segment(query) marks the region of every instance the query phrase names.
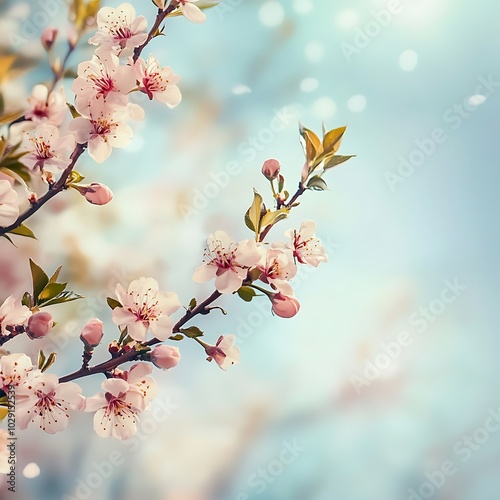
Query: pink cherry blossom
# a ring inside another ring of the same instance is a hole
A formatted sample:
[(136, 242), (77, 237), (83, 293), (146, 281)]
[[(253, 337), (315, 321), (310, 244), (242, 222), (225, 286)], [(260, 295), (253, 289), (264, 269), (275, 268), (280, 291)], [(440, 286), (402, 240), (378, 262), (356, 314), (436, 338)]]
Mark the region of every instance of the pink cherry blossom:
[(81, 114), (87, 115), (89, 107), (97, 100), (101, 105), (103, 103), (112, 109), (117, 106), (126, 106), (128, 102), (127, 93), (131, 91), (135, 86), (136, 82), (136, 77), (134, 69), (130, 66), (126, 65), (120, 65), (118, 57), (111, 53), (107, 53), (95, 56), (91, 60), (80, 63), (78, 67), (78, 76), (73, 83), (72, 90), (75, 94), (75, 101), (76, 107)]
[(144, 408), (156, 397), (158, 391), (156, 382), (150, 375), (153, 369), (150, 364), (143, 362), (135, 363), (128, 371), (120, 372), (119, 377), (128, 382), (130, 386), (130, 390), (136, 389), (144, 399)]
[(146, 41), (147, 37), (146, 29), (147, 23), (145, 16), (140, 16), (136, 18), (136, 12), (133, 6), (128, 3), (124, 3), (115, 8), (107, 7), (102, 7), (97, 14), (97, 20), (98, 30), (94, 36), (88, 42), (94, 45), (99, 45), (104, 49), (111, 49), (119, 51), (127, 48), (132, 49), (140, 45)]
[(304, 221), (301, 226), (299, 231), (293, 230), (289, 231), (287, 234), (291, 239), (291, 243), (290, 248), (292, 249), (294, 257), (302, 264), (309, 264), (316, 267), (322, 262), (327, 262), (328, 258), (324, 248), (319, 239), (314, 237), (316, 229), (316, 223), (312, 221)]
[(275, 248), (271, 247), (267, 251), (265, 258), (265, 262), (260, 266), (262, 273), (260, 280), (271, 285), (275, 289), (286, 295), (293, 295), (293, 290), (288, 281), (296, 275), (297, 267), (293, 260), (292, 252), (287, 249)]
[(273, 312), (278, 316), (285, 318), (290, 318), (296, 315), (300, 308), (300, 304), (298, 300), (291, 296), (287, 296), (280, 293), (276, 293), (271, 299), (272, 307)]
[(116, 307), (113, 311), (113, 320), (119, 327), (127, 327), (128, 333), (134, 340), (141, 341), (146, 340), (148, 328), (150, 329), (155, 337), (161, 340), (166, 340), (172, 333), (174, 323), (170, 316), (181, 307), (176, 293), (159, 291), (158, 282), (152, 278), (141, 278), (131, 282), (127, 292), (120, 283), (116, 288), (116, 297), (123, 307)]
[(0, 388), (5, 392), (10, 385), (17, 386), (25, 381), (34, 369), (31, 359), (25, 353), (14, 353), (0, 357)]
[(19, 215), (19, 208), (17, 204), (18, 196), (17, 192), (13, 189), (11, 184), (8, 180), (0, 179), (0, 227), (5, 227), (9, 226), (16, 221)]
[(182, 14), (189, 20), (195, 23), (201, 23), (205, 22), (206, 18), (205, 14), (201, 10), (201, 9), (194, 5), (199, 0), (179, 0), (179, 4), (181, 5), (182, 10)]
[(240, 351), (238, 347), (234, 345), (235, 335), (227, 335), (225, 336), (220, 336), (215, 346), (206, 345), (205, 350), (208, 356), (208, 361), (215, 360), (218, 365), (221, 369), (225, 370), (236, 363), (240, 361)]
[(178, 363), (180, 359), (180, 353), (178, 348), (174, 346), (164, 345), (160, 345), (155, 347), (151, 353), (151, 360), (156, 367), (166, 370), (175, 367)]
[(196, 269), (193, 276), (193, 280), (198, 283), (204, 283), (215, 277), (215, 286), (218, 291), (222, 293), (233, 293), (241, 287), (243, 281), (247, 276), (249, 268), (259, 263), (262, 257), (262, 253), (254, 240), (244, 240), (237, 244), (223, 231), (218, 231), (208, 237), (204, 258), (205, 262)]
[(29, 108), (25, 114), (25, 118), (34, 122), (35, 124), (46, 123), (56, 126), (61, 125), (68, 114), (68, 108), (66, 103), (66, 99), (63, 87), (58, 91), (55, 90), (49, 93), (48, 88), (42, 84), (38, 84), (33, 87), (32, 95), (28, 100)]
[(0, 332), (5, 334), (7, 326), (14, 326), (26, 324), (32, 314), (30, 310), (27, 306), (22, 305), (20, 300), (16, 300), (13, 296), (9, 296), (0, 307)]
[(33, 132), (24, 134), (22, 149), (28, 153), (23, 156), (21, 161), (32, 170), (41, 170), (55, 173), (66, 168), (70, 162), (68, 152), (74, 149), (75, 141), (73, 135), (69, 135), (62, 137), (59, 136), (59, 131), (55, 126), (47, 124), (43, 124), (38, 126)]
[(110, 156), (113, 147), (117, 148), (126, 147), (130, 142), (132, 138), (132, 129), (124, 121), (126, 114), (125, 112), (112, 113), (112, 110), (105, 107), (102, 102), (97, 101), (89, 106), (86, 117), (78, 117), (71, 122), (68, 129), (74, 133), (76, 141), (81, 144), (88, 142), (88, 148), (89, 154), (93, 159), (99, 163), (103, 163)]
[(106, 379), (102, 384), (103, 393), (99, 393), (95, 396), (86, 399), (85, 406), (85, 411), (90, 412), (95, 411), (94, 420), (94, 430), (101, 437), (106, 438), (111, 436), (121, 440), (128, 439), (137, 433), (137, 414), (144, 409), (145, 405), (144, 399), (140, 393), (129, 385), (125, 380), (116, 378)]
[(160, 67), (159, 63), (155, 57), (150, 55), (146, 61), (139, 57), (134, 66), (139, 84), (139, 90), (147, 95), (150, 100), (155, 99), (165, 104), (170, 108), (177, 106), (181, 101), (182, 97), (177, 84), (180, 80), (179, 76), (174, 74), (173, 70), (169, 67)]
[(17, 389), (16, 412), (19, 429), (26, 429), (29, 424), (38, 426), (47, 433), (52, 434), (62, 431), (67, 427), (71, 410), (83, 409), (84, 401), (81, 388), (74, 382), (59, 383), (56, 374), (41, 374), (35, 377), (28, 377)]

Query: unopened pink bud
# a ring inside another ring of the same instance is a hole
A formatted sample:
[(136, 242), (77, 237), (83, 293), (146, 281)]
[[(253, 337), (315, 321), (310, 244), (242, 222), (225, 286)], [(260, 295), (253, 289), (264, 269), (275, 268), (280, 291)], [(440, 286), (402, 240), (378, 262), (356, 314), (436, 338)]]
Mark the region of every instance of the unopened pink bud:
[(49, 333), (53, 326), (53, 319), (51, 314), (47, 312), (37, 312), (30, 317), (28, 321), (28, 327), (27, 332), (28, 336), (32, 339), (36, 339), (41, 338), (45, 336)]
[(113, 194), (111, 190), (106, 186), (102, 184), (97, 183), (93, 183), (88, 186), (86, 186), (81, 191), (84, 195), (87, 201), (92, 204), (99, 205), (104, 205), (110, 202), (113, 198)]
[(180, 353), (178, 348), (174, 346), (164, 345), (157, 345), (153, 350), (151, 354), (151, 360), (158, 368), (165, 369), (169, 369), (175, 367), (178, 363), (180, 359)]
[(278, 160), (274, 159), (270, 159), (266, 161), (265, 161), (262, 168), (262, 173), (267, 179), (271, 181), (277, 178), (280, 172), (280, 164)]
[(50, 51), (52, 47), (56, 40), (58, 34), (58, 30), (56, 28), (48, 27), (43, 30), (43, 31), (41, 35), (41, 42), (46, 51)]
[(78, 38), (79, 36), (75, 26), (71, 23), (68, 28), (67, 35), (68, 43), (73, 50), (76, 46), (78, 42)]
[(87, 348), (92, 349), (100, 344), (103, 337), (103, 323), (99, 319), (95, 318), (88, 321), (84, 327), (80, 335), (80, 338)]
[(290, 318), (296, 315), (300, 308), (300, 303), (296, 298), (278, 293), (271, 298), (272, 305), (272, 309), (276, 315), (285, 318)]

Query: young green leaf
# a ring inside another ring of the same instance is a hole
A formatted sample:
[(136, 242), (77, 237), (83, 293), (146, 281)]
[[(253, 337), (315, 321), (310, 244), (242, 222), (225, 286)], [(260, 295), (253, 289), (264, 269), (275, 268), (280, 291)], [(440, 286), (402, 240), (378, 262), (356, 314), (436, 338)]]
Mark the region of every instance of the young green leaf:
[(243, 300), (246, 302), (251, 302), (253, 298), (257, 295), (255, 290), (253, 288), (246, 286), (241, 286), (237, 291), (238, 296)]
[(345, 126), (331, 130), (324, 136), (323, 141), (323, 148), (326, 153), (336, 153), (340, 147), (342, 140), (342, 138), (345, 132), (347, 127)]
[(83, 298), (84, 297), (71, 291), (63, 291), (61, 294), (54, 298), (44, 303), (44, 306), (54, 305), (57, 304), (64, 303), (76, 300)]
[(245, 222), (248, 227), (258, 235), (260, 231), (260, 224), (262, 209), (262, 196), (254, 190), (254, 198), (251, 206), (246, 213), (245, 218)]
[(49, 279), (47, 275), (40, 266), (36, 264), (30, 259), (29, 259), (33, 285), (33, 296), (36, 302), (39, 295), (43, 289), (48, 285)]
[(327, 183), (319, 176), (314, 176), (309, 180), (307, 184), (307, 188), (310, 189), (318, 191), (323, 191), (327, 189)]
[(9, 231), (9, 234), (13, 234), (30, 238), (35, 239), (36, 239), (36, 237), (32, 231), (31, 229), (30, 229), (26, 226), (22, 224), (20, 226), (16, 228)]
[(301, 141), (306, 157), (308, 164), (312, 165), (313, 161), (317, 155), (322, 152), (322, 147), (321, 142), (318, 136), (312, 131), (300, 125), (299, 131), (301, 136)]
[(339, 156), (335, 155), (328, 159), (324, 164), (323, 168), (325, 171), (343, 163), (354, 157), (355, 157), (355, 155), (345, 156)]
[(39, 304), (44, 303), (59, 296), (67, 287), (67, 283), (49, 283), (41, 292), (38, 297)]
[(282, 208), (275, 211), (268, 211), (262, 218), (261, 223), (261, 227), (264, 228), (269, 225), (272, 225), (278, 222), (287, 218), (290, 211), (290, 208)]
[(203, 336), (204, 332), (197, 327), (195, 326), (191, 326), (191, 327), (183, 329), (182, 327), (179, 332), (183, 333), (186, 337), (191, 338), (195, 338)]
[(184, 339), (184, 336), (180, 334), (175, 334), (177, 335), (170, 336), (169, 339), (170, 340), (176, 341), (180, 341)]
[(49, 284), (51, 283), (55, 283), (57, 280), (59, 276), (60, 272), (62, 268), (62, 264), (61, 266), (59, 266), (50, 278), (49, 280)]
[(118, 307), (123, 307), (121, 303), (117, 300), (113, 298), (109, 297), (106, 298), (108, 306), (109, 306), (112, 310)]

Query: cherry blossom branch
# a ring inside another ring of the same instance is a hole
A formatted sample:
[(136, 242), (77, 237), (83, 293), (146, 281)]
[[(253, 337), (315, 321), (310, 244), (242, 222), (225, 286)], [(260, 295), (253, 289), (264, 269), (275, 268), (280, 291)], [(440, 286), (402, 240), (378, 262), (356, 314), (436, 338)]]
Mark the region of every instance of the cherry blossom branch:
[[(288, 203), (282, 203), (278, 197), (277, 204), (277, 208), (279, 209), (283, 207), (291, 209), (297, 200), (307, 189), (302, 182), (300, 182), (297, 190)], [(265, 238), (273, 226), (274, 225), (268, 225), (265, 229), (260, 235), (259, 240), (261, 243)]]
[[(132, 350), (92, 367), (83, 366), (78, 370), (59, 379), (59, 382), (66, 382), (96, 374), (101, 373), (105, 374), (124, 363), (137, 360), (144, 354), (144, 352), (133, 349)], [(216, 290), (206, 299), (191, 310), (187, 310), (184, 315), (173, 327), (172, 334), (181, 333), (181, 328), (189, 321), (196, 316), (202, 314), (208, 314), (213, 309), (208, 307), (222, 296), (222, 293)], [(291, 209), (296, 201), (306, 190), (306, 189), (301, 181), (296, 192), (290, 200), (285, 206)], [(262, 242), (275, 224), (271, 224), (260, 235), (259, 241)], [(155, 338), (141, 345), (150, 347), (164, 341)], [(245, 281), (244, 284), (251, 285), (251, 281)], [(253, 287), (265, 291), (258, 287)], [(194, 340), (199, 341), (196, 337)]]
[[(140, 357), (142, 353), (134, 349), (118, 357), (109, 359), (109, 360), (89, 368), (84, 366), (75, 372), (59, 378), (59, 382), (66, 382), (85, 377), (90, 375), (109, 372), (123, 363), (136, 360)], [(215, 290), (210, 296), (191, 310), (186, 311), (183, 317), (177, 322), (173, 328), (173, 334), (179, 333), (182, 326), (194, 317), (200, 314), (207, 314), (211, 310), (206, 308), (219, 298), (222, 294)], [(154, 338), (143, 345), (152, 346), (162, 342), (161, 340)]]
[(87, 144), (77, 144), (71, 156), (71, 161), (67, 167), (66, 167), (58, 181), (50, 186), (47, 192), (35, 202), (31, 203), (31, 207), (18, 217), (16, 221), (9, 226), (5, 227), (0, 227), (0, 237), (21, 226), (23, 222), (29, 218), (34, 214), (51, 199), (66, 188), (66, 183), (76, 163), (85, 150)]
[(165, 18), (179, 6), (179, 2), (177, 0), (173, 0), (171, 4), (164, 10), (159, 8), (157, 16), (155, 22), (152, 27), (148, 34), (147, 38), (142, 45), (138, 46), (134, 51), (133, 60), (135, 63), (140, 56), (143, 50), (156, 35), (156, 34), (160, 28), (161, 23), (163, 22)]

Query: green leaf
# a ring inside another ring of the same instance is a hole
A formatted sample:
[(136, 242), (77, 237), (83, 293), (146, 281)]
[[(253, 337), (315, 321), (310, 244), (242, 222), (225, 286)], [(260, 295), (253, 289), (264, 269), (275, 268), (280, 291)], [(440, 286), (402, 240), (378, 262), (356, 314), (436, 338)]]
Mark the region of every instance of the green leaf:
[(32, 276), (33, 288), (33, 296), (36, 300), (40, 294), (43, 289), (48, 285), (49, 279), (46, 273), (36, 264), (30, 259), (30, 267)]
[(123, 307), (121, 303), (117, 300), (111, 297), (107, 297), (107, 303), (109, 307), (113, 310), (118, 307)]
[(204, 332), (197, 327), (196, 326), (192, 326), (190, 327), (185, 329), (181, 328), (180, 330), (186, 337), (191, 338), (195, 338), (203, 336)]
[(248, 286), (241, 286), (237, 291), (238, 296), (246, 302), (251, 302), (253, 298), (257, 295), (256, 291), (252, 288)]
[(55, 283), (57, 280), (59, 276), (60, 272), (62, 268), (62, 264), (61, 266), (59, 266), (50, 278), (49, 280), (49, 284), (51, 283)]
[(31, 295), (27, 292), (26, 291), (23, 295), (22, 300), (22, 305), (26, 306), (26, 307), (30, 308), (33, 306), (32, 299)]
[(253, 201), (251, 206), (248, 210), (245, 215), (245, 222), (248, 227), (258, 235), (260, 232), (260, 225), (262, 205), (263, 200), (261, 195), (254, 189), (254, 196)]
[(44, 306), (54, 305), (57, 304), (64, 303), (76, 300), (83, 298), (84, 297), (71, 291), (64, 291), (58, 296), (48, 301), (48, 302), (44, 303)]
[(41, 370), (43, 367), (46, 361), (46, 357), (42, 349), (39, 352), (37, 368)]
[(355, 155), (345, 156), (339, 156), (335, 155), (328, 159), (324, 164), (323, 168), (325, 171), (343, 163), (354, 157), (355, 157)]
[(20, 226), (16, 228), (9, 231), (9, 234), (13, 234), (30, 238), (35, 239), (36, 239), (36, 237), (32, 231), (31, 229), (30, 229), (26, 226), (22, 224)]
[(81, 115), (71, 103), (68, 102), (66, 103), (70, 111), (72, 116), (74, 119), (80, 117)]
[(178, 334), (176, 335), (171, 336), (170, 335), (169, 340), (177, 341), (180, 341), (184, 339), (184, 336), (180, 334)]
[(299, 130), (301, 137), (301, 141), (308, 164), (312, 164), (316, 156), (322, 152), (322, 148), (321, 141), (317, 135), (312, 131), (300, 125)]
[(190, 302), (189, 303), (188, 309), (191, 311), (196, 307), (197, 303), (197, 302), (196, 298), (192, 298)]
[(84, 176), (82, 175), (78, 172), (74, 170), (72, 170), (66, 182), (67, 185), (72, 184), (74, 184), (80, 182), (84, 179)]
[(44, 365), (41, 369), (42, 372), (45, 372), (51, 365), (55, 363), (57, 355), (55, 352), (52, 352), (48, 357)]
[(67, 287), (67, 283), (49, 283), (42, 291), (38, 297), (39, 303), (43, 303), (55, 298), (59, 296)]
[(17, 110), (0, 116), (0, 125), (3, 125), (11, 123), (15, 121), (24, 115), (24, 110)]
[(269, 211), (262, 217), (261, 223), (261, 227), (264, 228), (269, 225), (272, 225), (278, 222), (287, 218), (290, 211), (290, 208), (281, 208), (281, 209), (274, 211), (267, 210)]
[(327, 183), (319, 176), (314, 176), (309, 180), (307, 184), (307, 188), (310, 189), (318, 191), (323, 191), (327, 189)]
[(324, 136), (323, 141), (323, 148), (326, 153), (336, 153), (340, 147), (342, 140), (342, 138), (345, 132), (347, 127), (345, 126), (331, 130)]
[(23, 164), (17, 160), (12, 160), (8, 158), (0, 163), (0, 171), (12, 177), (17, 180), (16, 175), (20, 178), (25, 182), (29, 182), (31, 179), (31, 175)]
[(118, 340), (118, 344), (121, 345), (123, 344), (128, 335), (128, 329), (126, 326), (122, 332), (121, 330), (120, 336)]
[(12, 240), (7, 234), (4, 234), (0, 235), (0, 236), (6, 238), (11, 244), (17, 248), (17, 247)]

